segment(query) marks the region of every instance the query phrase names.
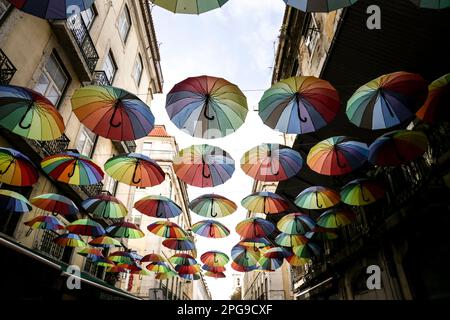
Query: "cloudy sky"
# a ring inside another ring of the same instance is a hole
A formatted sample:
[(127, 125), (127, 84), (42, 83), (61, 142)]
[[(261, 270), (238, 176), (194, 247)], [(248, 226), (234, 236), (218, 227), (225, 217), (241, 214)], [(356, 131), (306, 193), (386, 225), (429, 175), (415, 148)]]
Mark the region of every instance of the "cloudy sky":
[[(158, 124), (164, 124), (171, 135), (175, 136), (181, 149), (194, 144), (207, 143), (218, 146), (230, 153), (236, 161), (236, 171), (232, 179), (221, 186), (209, 189), (189, 187), (189, 196), (191, 200), (205, 193), (216, 193), (227, 197), (238, 203), (252, 191), (253, 180), (240, 171), (239, 162), (244, 152), (264, 142), (282, 142), (280, 134), (263, 125), (257, 113), (253, 111), (263, 93), (270, 86), (276, 46), (285, 6), (282, 0), (230, 0), (223, 8), (197, 16), (185, 15), (177, 15), (155, 6), (152, 10), (155, 26), (160, 47), (164, 80), (165, 94), (177, 83), (191, 76), (207, 75), (222, 77), (239, 86), (247, 96), (250, 111), (245, 124), (235, 133), (222, 139), (208, 140), (196, 139), (182, 132), (171, 123), (165, 111), (165, 95), (157, 95), (152, 105)], [(229, 255), (232, 247), (240, 239), (234, 230), (237, 223), (245, 218), (245, 211), (241, 206), (238, 211), (231, 216), (220, 219), (233, 233), (225, 239), (210, 239), (199, 237), (197, 245), (199, 254), (212, 249), (223, 251)], [(231, 274), (234, 272), (228, 264), (227, 279), (216, 280), (208, 277), (208, 285), (215, 299), (228, 299), (232, 292)], [(194, 222), (201, 220), (199, 216), (192, 214)]]

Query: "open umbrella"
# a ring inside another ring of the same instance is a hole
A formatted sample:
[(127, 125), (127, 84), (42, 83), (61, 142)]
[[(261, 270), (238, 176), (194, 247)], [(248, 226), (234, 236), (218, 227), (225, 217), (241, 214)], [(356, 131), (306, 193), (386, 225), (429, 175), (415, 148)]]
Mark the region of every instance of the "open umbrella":
[(175, 266), (175, 270), (180, 274), (196, 274), (200, 272), (201, 270), (201, 269), (200, 265), (196, 264), (192, 265), (177, 265)]
[(155, 275), (155, 279), (158, 280), (166, 280), (172, 278), (178, 274), (175, 271), (171, 270), (170, 270), (164, 273), (156, 273)]
[(317, 240), (321, 241), (328, 240), (334, 240), (338, 238), (338, 233), (337, 235), (336, 230), (328, 228), (316, 227), (311, 232), (307, 232), (305, 235), (306, 238), (312, 241), (317, 241)]
[(144, 269), (140, 269), (142, 270), (134, 270), (129, 273), (139, 275), (140, 279), (144, 276), (148, 276), (153, 275), (150, 272)]
[(236, 230), (239, 235), (245, 238), (258, 238), (265, 237), (271, 234), (275, 230), (275, 226), (271, 222), (261, 218), (249, 218), (242, 221), (236, 226)]
[(339, 228), (350, 224), (356, 220), (356, 213), (352, 211), (347, 209), (336, 208), (324, 212), (320, 216), (317, 221), (317, 225), (324, 228)]
[(422, 8), (431, 9), (442, 9), (450, 7), (450, 0), (411, 0), (414, 4)]
[(75, 14), (90, 8), (94, 2), (94, 0), (42, 0), (38, 1), (34, 0), (7, 0), (17, 8), (29, 14), (42, 18), (50, 20), (62, 20), (66, 19)]
[(339, 193), (332, 189), (320, 186), (314, 186), (308, 188), (304, 190), (299, 194), (295, 200), (295, 204), (300, 208), (316, 210), (321, 209), (326, 209), (332, 207), (336, 205), (340, 202), (340, 198)]
[(118, 247), (122, 247), (122, 246), (121, 242), (111, 237), (107, 236), (104, 235), (93, 239), (89, 242), (89, 245), (97, 247), (107, 248)]
[(209, 238), (222, 238), (226, 237), (230, 234), (230, 230), (225, 226), (219, 222), (212, 220), (204, 220), (198, 222), (193, 225), (192, 226), (192, 231), (201, 236)]
[(398, 166), (412, 161), (425, 153), (428, 149), (428, 138), (423, 132), (407, 130), (400, 130), (387, 133), (376, 139), (369, 148), (369, 160), (372, 164), (380, 166)]
[(188, 208), (197, 214), (205, 217), (220, 218), (233, 214), (236, 210), (237, 206), (234, 202), (230, 200), (225, 197), (215, 194), (205, 194), (191, 201)]
[(0, 189), (0, 209), (5, 212), (12, 213), (24, 213), (32, 211), (32, 207), (28, 200), (22, 195), (16, 192), (4, 189)]
[(367, 179), (357, 179), (350, 182), (342, 188), (341, 193), (341, 198), (343, 202), (349, 205), (358, 206), (362, 206), (370, 204), (380, 199), (385, 196), (385, 191), (383, 187), (376, 181), (371, 180)]
[(215, 272), (207, 271), (206, 273), (205, 271), (205, 276), (215, 278), (217, 279), (222, 278), (226, 278), (226, 277), (225, 273), (221, 272)]
[(202, 0), (149, 0), (153, 3), (165, 9), (175, 13), (186, 14), (199, 14), (222, 7), (229, 0), (210, 0), (206, 1)]
[(186, 266), (198, 264), (195, 258), (192, 255), (184, 253), (178, 253), (176, 254), (175, 254), (168, 259), (169, 261), (170, 262), (175, 265), (186, 265)]
[(101, 136), (112, 140), (127, 141), (136, 140), (147, 136), (154, 127), (154, 123), (155, 119), (149, 107), (136, 96), (122, 89), (109, 86), (86, 86), (76, 90), (71, 100), (73, 110), (75, 114), (83, 124), (93, 132)]
[(107, 233), (113, 237), (118, 238), (120, 238), (135, 239), (144, 237), (145, 235), (139, 228), (138, 226), (132, 223), (128, 222), (117, 222), (107, 228)]
[(307, 244), (294, 247), (293, 246), (293, 251), (295, 255), (302, 258), (306, 258), (310, 259), (316, 256), (320, 256), (321, 250), (320, 246), (312, 242), (307, 243)]
[(300, 10), (304, 12), (328, 12), (337, 10), (351, 5), (357, 2), (359, 0), (283, 0), (286, 4)]
[(70, 215), (76, 215), (79, 211), (77, 207), (73, 201), (66, 197), (61, 195), (55, 194), (44, 194), (35, 197), (31, 199), (31, 203), (35, 206), (45, 211), (50, 212), (54, 215), (60, 214), (65, 216)]
[(256, 250), (260, 250), (266, 247), (271, 246), (271, 242), (266, 238), (264, 237), (261, 237), (257, 238), (244, 238), (237, 244), (244, 246), (252, 247)]
[(178, 276), (183, 279), (190, 281), (194, 281), (202, 279), (200, 275), (196, 273), (194, 274), (190, 274), (178, 273)]
[(308, 216), (302, 213), (292, 213), (287, 215), (286, 215), (277, 222), (277, 227), (281, 232), (292, 235), (296, 235), (298, 234), (303, 235), (307, 232), (312, 231), (316, 225), (315, 221)]
[(148, 226), (147, 229), (154, 234), (161, 237), (170, 238), (182, 238), (187, 237), (187, 233), (177, 224), (173, 222), (167, 221), (156, 221)]
[(31, 220), (24, 223), (25, 225), (30, 227), (30, 231), (32, 229), (38, 229), (56, 231), (64, 229), (64, 225), (56, 218), (52, 216), (37, 216)]
[(289, 256), (290, 255), (290, 251), (284, 248), (280, 247), (269, 247), (269, 248), (261, 250), (262, 256), (267, 258), (276, 259), (281, 259), (281, 260)]
[(340, 108), (340, 101), (339, 96), (335, 88), (333, 88), (329, 82), (310, 76), (301, 76), (299, 77), (292, 77), (274, 84), (270, 89), (265, 92), (259, 104), (259, 114), (265, 124), (272, 128), (284, 133), (293, 134), (303, 134), (313, 132), (325, 126), (333, 120), (337, 114)]
[(390, 128), (394, 126), (402, 124), (413, 119), (416, 111), (422, 106), (426, 99), (428, 91), (426, 82), (420, 75), (406, 72), (396, 72), (389, 74), (383, 75), (359, 88), (348, 101), (346, 113), (351, 122), (359, 127), (373, 130)]
[(92, 263), (96, 265), (97, 266), (108, 268), (111, 268), (116, 266), (114, 262), (106, 258), (102, 257), (98, 257), (94, 259), (92, 259)]
[(248, 108), (246, 98), (238, 87), (224, 79), (207, 76), (200, 76), (186, 79), (174, 86), (167, 96), (166, 110), (173, 123), (179, 128), (185, 132), (195, 137), (208, 139), (224, 137), (236, 131), (244, 122), (248, 112)]
[(277, 214), (282, 212), (288, 209), (289, 205), (286, 199), (279, 195), (275, 193), (269, 192), (256, 192), (244, 198), (241, 202), (242, 206), (251, 212), (256, 213), (273, 214)]
[(113, 157), (106, 162), (104, 166), (106, 172), (113, 178), (128, 185), (142, 188), (155, 186), (161, 184), (165, 179), (165, 173), (157, 163), (148, 157), (141, 154), (132, 153), (115, 156)]
[(117, 266), (113, 266), (108, 268), (105, 270), (105, 272), (110, 273), (126, 273), (127, 271), (127, 269), (122, 267)]
[[(431, 124), (440, 121), (444, 120), (448, 120), (450, 114), (448, 106), (450, 105), (450, 72), (434, 81), (429, 85), (429, 90), (428, 97), (423, 106), (416, 112), (416, 116), (423, 121)], [(450, 0), (447, 0), (448, 5), (450, 6)]]
[(307, 157), (307, 164), (312, 170), (320, 174), (333, 176), (347, 174), (359, 168), (367, 161), (368, 155), (368, 148), (366, 144), (360, 142), (354, 141), (347, 137), (343, 136), (335, 136), (322, 141), (312, 147)]
[(90, 259), (94, 259), (98, 257), (104, 257), (103, 253), (101, 248), (93, 248), (87, 247), (78, 252), (79, 255), (86, 257)]
[(200, 258), (200, 259), (205, 265), (217, 267), (221, 266), (225, 266), (229, 261), (229, 257), (224, 253), (219, 251), (210, 251), (203, 253)]
[(70, 247), (87, 247), (86, 243), (79, 235), (70, 233), (66, 233), (54, 239), (53, 238), (53, 242), (61, 246)]
[(225, 151), (217, 147), (204, 144), (202, 145), (194, 145), (188, 148), (181, 150), (174, 159), (174, 169), (178, 177), (185, 182), (190, 185), (203, 188), (208, 187), (214, 187), (222, 184), (231, 178), (235, 170), (235, 164), (233, 158)]
[(112, 196), (105, 194), (100, 194), (87, 199), (82, 202), (83, 208), (88, 212), (93, 213), (94, 217), (108, 219), (117, 219), (124, 218), (128, 214), (128, 210), (126, 208), (120, 200)]
[(108, 259), (116, 263), (123, 265), (128, 265), (127, 269), (132, 269), (128, 266), (134, 266), (136, 261), (130, 252), (126, 251), (115, 251), (108, 256)]
[(155, 195), (151, 195), (145, 197), (138, 201), (134, 204), (134, 208), (143, 214), (151, 217), (162, 218), (167, 219), (176, 217), (182, 214), (182, 210), (175, 202), (168, 198), (163, 196)]
[(300, 267), (298, 266), (303, 266), (307, 264), (310, 260), (310, 259), (298, 257), (298, 256), (292, 253), (289, 257), (286, 258), (286, 260), (290, 265)]
[(225, 272), (226, 270), (227, 269), (223, 266), (215, 266), (203, 265), (201, 268), (206, 271), (213, 272)]
[(141, 260), (141, 263), (154, 262), (165, 262), (165, 260), (161, 255), (153, 253), (145, 255)]
[(303, 165), (303, 160), (300, 154), (296, 151), (283, 145), (277, 144), (263, 144), (246, 152), (241, 159), (241, 168), (246, 174), (258, 181), (273, 182), (286, 180), (296, 175), (301, 169)]
[(74, 152), (68, 151), (63, 153), (52, 155), (45, 158), (41, 161), (41, 166), (46, 173), (57, 181), (73, 185), (91, 185), (99, 183), (103, 180), (104, 174), (100, 167), (89, 158)]
[(12, 132), (26, 138), (43, 141), (55, 140), (63, 135), (65, 129), (64, 122), (62, 117), (54, 106), (47, 98), (32, 90), (21, 87), (6, 85), (8, 86), (0, 86), (0, 125)]
[(308, 240), (305, 236), (299, 234), (289, 235), (291, 234), (281, 233), (275, 238), (275, 242), (279, 245), (285, 247), (292, 247), (305, 244), (309, 241)]
[(261, 256), (258, 262), (261, 271), (274, 271), (281, 267), (283, 263), (283, 259), (273, 258), (269, 258), (262, 256)]
[(244, 267), (249, 267), (256, 266), (260, 257), (260, 253), (259, 250), (252, 247), (244, 246), (238, 244), (234, 246), (233, 247), (231, 251), (231, 255), (234, 262)]
[(170, 249), (181, 251), (186, 251), (195, 250), (195, 245), (193, 241), (188, 238), (171, 238), (167, 239), (162, 242), (163, 246), (164, 246)]
[(231, 264), (231, 268), (235, 270), (235, 271), (242, 272), (250, 272), (256, 270), (258, 267), (258, 265), (256, 264), (252, 266), (243, 266), (239, 264), (234, 261), (232, 261)]
[(30, 159), (26, 156), (15, 149), (0, 147), (0, 182), (15, 186), (31, 186), (36, 183), (39, 177), (36, 168)]
[(67, 230), (71, 233), (78, 234), (76, 235), (89, 236), (98, 237), (103, 235), (107, 232), (105, 230), (100, 224), (93, 220), (89, 219), (80, 219), (73, 222), (66, 226), (66, 230)]

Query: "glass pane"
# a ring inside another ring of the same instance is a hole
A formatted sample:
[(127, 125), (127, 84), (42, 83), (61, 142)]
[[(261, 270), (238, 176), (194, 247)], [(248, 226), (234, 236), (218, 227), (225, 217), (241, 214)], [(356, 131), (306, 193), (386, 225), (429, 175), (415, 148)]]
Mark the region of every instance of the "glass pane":
[(143, 66), (142, 65), (142, 61), (140, 56), (139, 55), (135, 63), (133, 75), (134, 79), (137, 85), (138, 84), (139, 84), (141, 78)]
[(81, 16), (87, 28), (91, 28), (90, 27), (94, 19), (95, 15), (95, 14), (92, 8), (90, 8), (86, 10), (81, 12)]
[(67, 77), (62, 70), (59, 65), (55, 58), (56, 57), (51, 56), (48, 60), (45, 68), (48, 73), (52, 79), (55, 83), (57, 87), (60, 91), (63, 91), (65, 86), (67, 82)]
[(44, 95), (55, 105), (57, 104), (61, 96), (59, 92), (57, 90), (52, 84), (48, 89), (46, 94)]
[(48, 78), (43, 72), (39, 78), (39, 79), (37, 83), (34, 88), (34, 90), (44, 95), (45, 95), (46, 92), (49, 86), (49, 82), (50, 83)]
[(119, 29), (120, 35), (123, 41), (125, 41), (127, 37), (130, 27), (130, 23), (128, 14), (128, 10), (129, 9), (125, 8), (119, 18)]
[(116, 71), (116, 67), (115, 67), (111, 53), (108, 53), (108, 54), (106, 57), (103, 68), (107, 76), (109, 81), (112, 82), (113, 79)]

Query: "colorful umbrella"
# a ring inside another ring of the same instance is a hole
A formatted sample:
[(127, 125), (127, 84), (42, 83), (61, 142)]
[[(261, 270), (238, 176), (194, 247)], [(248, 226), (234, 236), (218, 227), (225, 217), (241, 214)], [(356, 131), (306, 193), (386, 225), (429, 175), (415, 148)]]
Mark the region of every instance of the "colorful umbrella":
[(343, 136), (336, 136), (322, 141), (312, 147), (307, 157), (307, 164), (312, 170), (320, 174), (333, 176), (347, 174), (359, 168), (367, 161), (368, 155), (368, 148), (366, 144), (360, 142), (349, 140), (351, 139)]
[(78, 252), (79, 255), (86, 257), (90, 259), (94, 259), (98, 257), (104, 257), (103, 252), (102, 254), (102, 249), (98, 248), (91, 248), (87, 247), (89, 248), (85, 248)]
[(390, 128), (394, 126), (402, 124), (413, 119), (415, 112), (422, 106), (426, 99), (428, 91), (426, 82), (420, 75), (404, 72), (396, 72), (390, 74), (384, 75), (360, 87), (348, 101), (346, 113), (351, 122), (359, 127), (373, 130)]
[(66, 226), (66, 230), (67, 230), (71, 233), (77, 234), (78, 235), (98, 237), (104, 235), (106, 232), (104, 228), (98, 223), (92, 220), (88, 219), (80, 219), (73, 222)]
[(225, 266), (229, 261), (229, 257), (224, 253), (219, 251), (210, 251), (203, 253), (200, 258), (200, 259), (205, 265), (217, 267), (221, 266)]
[(184, 253), (177, 253), (179, 254), (175, 254), (168, 259), (169, 261), (170, 262), (175, 265), (184, 265), (186, 266), (198, 264), (195, 258), (192, 255)]
[(179, 273), (178, 275), (179, 277), (184, 279), (190, 281), (200, 280), (201, 278), (202, 277), (198, 274), (187, 274)]
[(219, 278), (226, 278), (226, 275), (222, 272), (215, 272), (207, 271), (206, 273), (205, 271), (205, 276), (214, 278), (218, 279)]
[(442, 9), (450, 7), (450, 0), (411, 0), (414, 4), (422, 8), (433, 9)]
[(265, 92), (259, 104), (259, 114), (265, 124), (272, 128), (284, 133), (293, 134), (303, 134), (313, 132), (325, 126), (333, 120), (337, 114), (340, 108), (340, 101), (339, 96), (335, 88), (333, 88), (329, 82), (310, 76), (301, 76), (299, 77), (292, 77), (274, 84), (270, 89)]
[(312, 232), (307, 232), (304, 236), (310, 240), (314, 241), (321, 240), (319, 241), (330, 240), (334, 240), (338, 238), (338, 235), (334, 229), (315, 227)]
[(263, 256), (259, 259), (258, 263), (261, 271), (274, 271), (281, 267), (283, 263), (283, 259), (269, 258)]
[(205, 194), (191, 201), (188, 208), (197, 214), (205, 217), (220, 218), (233, 214), (237, 208), (236, 204), (232, 201), (222, 196), (215, 194)]
[(298, 256), (292, 253), (289, 257), (286, 258), (286, 260), (290, 265), (300, 267), (298, 266), (303, 266), (309, 263), (310, 259), (298, 257)]
[(106, 272), (109, 273), (123, 273), (127, 272), (127, 269), (122, 267), (117, 266), (113, 266), (108, 268), (104, 271)]
[(255, 270), (259, 267), (258, 266), (257, 264), (253, 266), (243, 266), (239, 264), (234, 261), (232, 261), (231, 266), (235, 271), (242, 272), (250, 272)]
[(307, 232), (311, 231), (316, 227), (315, 221), (308, 216), (302, 213), (292, 213), (287, 215), (286, 215), (277, 222), (277, 228), (282, 232), (291, 235), (296, 235), (298, 234), (303, 235)]
[(265, 237), (271, 234), (275, 230), (275, 226), (271, 222), (261, 218), (250, 218), (240, 222), (236, 227), (236, 230), (239, 235), (245, 238), (258, 238)]
[(273, 259), (281, 259), (281, 260), (289, 256), (290, 255), (290, 251), (284, 248), (280, 247), (271, 247), (267, 249), (263, 249), (261, 252), (263, 257)]
[(214, 187), (222, 184), (231, 178), (235, 170), (235, 163), (232, 157), (225, 151), (217, 147), (204, 144), (202, 145), (194, 145), (180, 151), (174, 160), (174, 168), (177, 176), (186, 183), (190, 185), (203, 188), (208, 187)]
[(66, 233), (54, 239), (53, 238), (53, 242), (61, 246), (70, 247), (87, 247), (87, 245), (85, 241), (78, 235), (69, 233)]
[(286, 199), (279, 195), (275, 193), (269, 192), (256, 192), (244, 198), (241, 202), (242, 206), (251, 212), (256, 213), (273, 214), (277, 214), (283, 212), (288, 209), (289, 205)]
[(144, 237), (145, 235), (140, 229), (138, 226), (132, 223), (128, 222), (117, 222), (107, 228), (107, 233), (113, 237), (118, 238), (120, 238), (135, 239)]
[(201, 236), (209, 238), (222, 238), (226, 237), (230, 234), (230, 230), (225, 226), (219, 222), (212, 220), (204, 220), (198, 222), (193, 225), (192, 226), (192, 231)]
[(87, 199), (82, 202), (83, 208), (88, 212), (93, 213), (94, 217), (108, 219), (117, 219), (124, 218), (128, 214), (128, 210), (126, 208), (120, 200), (112, 196), (105, 194), (101, 194)]
[(140, 269), (142, 270), (135, 270), (131, 271), (131, 274), (135, 274), (141, 276), (139, 277), (148, 276), (153, 275), (150, 272), (144, 269)]
[(127, 141), (136, 140), (147, 136), (154, 127), (155, 118), (147, 105), (134, 95), (122, 89), (109, 86), (85, 86), (76, 90), (71, 100), (73, 110), (75, 114), (83, 124), (93, 132), (101, 136), (112, 140)]
[(38, 2), (34, 0), (7, 0), (17, 8), (29, 14), (42, 18), (50, 20), (63, 20), (68, 18), (75, 14), (90, 8), (94, 2), (94, 0), (44, 0)]
[(283, 0), (286, 4), (300, 10), (304, 12), (328, 12), (337, 10), (345, 7), (350, 6), (359, 0)]
[(111, 237), (107, 236), (101, 236), (91, 240), (89, 243), (89, 245), (97, 247), (107, 248), (118, 247), (122, 247), (122, 246), (121, 242)]
[(115, 267), (115, 263), (112, 261), (106, 258), (102, 257), (98, 257), (94, 259), (92, 259), (92, 263), (98, 266), (103, 267), (110, 268)]
[(380, 166), (398, 166), (412, 161), (425, 153), (428, 149), (428, 141), (427, 137), (423, 132), (406, 130), (400, 130), (384, 134), (373, 142), (369, 149), (369, 160), (372, 164)]
[(56, 218), (52, 216), (38, 216), (33, 219), (24, 223), (25, 225), (30, 227), (30, 229), (35, 229), (50, 230), (55, 231), (64, 229), (64, 225)]
[[(423, 121), (431, 124), (438, 121), (443, 120), (449, 120), (449, 112), (448, 107), (450, 104), (450, 73), (447, 74), (432, 82), (429, 86), (429, 92), (428, 97), (423, 106), (417, 111), (416, 116)], [(449, 5), (450, 7), (450, 1), (448, 0)]]
[(154, 223), (150, 224), (147, 228), (148, 230), (158, 236), (168, 238), (184, 238), (188, 236), (186, 232), (177, 224), (173, 222), (167, 221), (157, 221)]
[(154, 262), (165, 262), (165, 260), (161, 255), (153, 253), (145, 255), (141, 260), (141, 263)]
[(44, 158), (41, 163), (41, 166), (46, 173), (57, 181), (73, 185), (91, 185), (99, 183), (103, 180), (104, 174), (100, 167), (88, 158), (80, 154), (69, 151), (63, 153), (57, 154)]
[(367, 179), (357, 179), (350, 182), (344, 186), (341, 192), (341, 198), (343, 202), (349, 205), (356, 206), (362, 206), (370, 204), (384, 197), (385, 193), (384, 189), (378, 182)]
[(79, 211), (77, 207), (73, 201), (66, 197), (61, 195), (55, 194), (42, 194), (44, 195), (37, 196), (31, 199), (31, 203), (35, 206), (45, 211), (50, 212), (54, 215), (60, 214), (65, 216), (70, 215), (76, 215)]
[(249, 267), (256, 266), (260, 257), (260, 253), (259, 250), (252, 247), (240, 245), (239, 243), (232, 248), (231, 253), (232, 258), (236, 264), (238, 264), (244, 267)]
[(167, 197), (155, 195), (151, 195), (145, 197), (138, 201), (134, 204), (134, 208), (140, 212), (146, 215), (151, 217), (162, 218), (167, 219), (176, 217), (182, 214), (182, 210), (177, 204)]
[(320, 256), (321, 250), (320, 246), (314, 243), (310, 242), (306, 244), (294, 247), (293, 246), (293, 250), (294, 254), (298, 256), (298, 257), (310, 259), (316, 256)]
[(8, 190), (0, 189), (0, 210), (10, 213), (24, 213), (32, 211), (32, 207), (28, 200), (22, 195), (16, 192)]
[(113, 157), (106, 162), (104, 166), (106, 172), (113, 178), (128, 185), (142, 188), (155, 186), (161, 184), (165, 179), (165, 173), (157, 163), (148, 157), (141, 154), (133, 153), (124, 154)]
[(193, 241), (187, 238), (180, 238), (176, 239), (174, 238), (170, 238), (163, 241), (162, 244), (166, 247), (170, 249), (181, 251), (186, 251), (195, 250), (195, 245)]
[(292, 247), (305, 244), (309, 241), (308, 240), (305, 236), (298, 234), (291, 235), (285, 233), (281, 233), (275, 238), (275, 242), (279, 245), (285, 247)]
[(28, 157), (21, 153), (16, 150), (9, 148), (0, 147), (0, 182), (15, 186), (31, 186), (36, 183), (39, 177), (36, 168), (32, 162)]
[(201, 0), (149, 0), (153, 3), (165, 9), (175, 13), (186, 14), (199, 14), (222, 7), (229, 0), (211, 0), (207, 1)]
[(167, 271), (169, 272), (161, 273), (156, 273), (155, 275), (155, 279), (160, 280), (166, 280), (172, 278), (178, 274), (172, 270)]
[(241, 240), (238, 244), (244, 246), (250, 246), (254, 248), (255, 250), (264, 248), (271, 245), (271, 243), (267, 238), (261, 237), (259, 238), (245, 238)]
[(223, 266), (215, 266), (203, 265), (201, 268), (206, 271), (213, 272), (225, 272), (226, 270), (227, 269)]
[(43, 141), (55, 140), (62, 136), (65, 130), (64, 122), (62, 117), (54, 106), (47, 98), (36, 92), (26, 88), (14, 86), (0, 86), (0, 125), (12, 132), (26, 138)]
[(299, 207), (302, 208), (315, 210), (320, 209), (326, 209), (332, 207), (336, 205), (340, 202), (340, 197), (338, 193), (333, 189), (320, 186), (314, 186), (308, 188), (304, 190), (299, 194), (295, 200), (295, 204)]
[(300, 154), (296, 151), (283, 145), (277, 144), (263, 144), (246, 152), (241, 159), (241, 168), (246, 174), (258, 181), (273, 182), (286, 180), (296, 175), (301, 169), (303, 165), (303, 160)]
[(173, 123), (179, 128), (185, 132), (195, 137), (207, 139), (224, 137), (236, 131), (244, 122), (248, 112), (247, 99), (237, 86), (223, 79), (209, 76), (201, 76), (197, 77), (189, 78), (174, 86), (167, 96), (166, 110)]
[(114, 262), (122, 265), (126, 264), (130, 266), (136, 265), (135, 264), (135, 260), (131, 253), (127, 251), (115, 251), (108, 256), (108, 259)]
[(356, 213), (350, 210), (346, 209), (336, 208), (338, 209), (332, 209), (325, 212), (321, 214), (317, 221), (317, 225), (324, 228), (339, 228), (350, 224), (356, 220)]
[(189, 266), (183, 265), (179, 265), (175, 266), (175, 270), (180, 274), (196, 274), (200, 272), (201, 270), (200, 265), (196, 264), (194, 265), (187, 265)]

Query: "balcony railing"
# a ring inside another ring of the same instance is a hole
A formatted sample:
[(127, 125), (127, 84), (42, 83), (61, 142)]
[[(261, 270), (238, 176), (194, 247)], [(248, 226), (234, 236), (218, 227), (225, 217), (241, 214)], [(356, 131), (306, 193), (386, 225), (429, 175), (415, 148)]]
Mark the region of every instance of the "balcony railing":
[(6, 85), (10, 83), (10, 82), (17, 70), (15, 67), (3, 51), (0, 48), (0, 85)]
[(91, 84), (93, 85), (106, 86), (110, 86), (111, 84), (105, 72), (103, 71), (94, 71), (93, 76), (93, 78)]
[(80, 186), (72, 185), (72, 187), (76, 192), (80, 193), (80, 191), (81, 191), (87, 195), (88, 197), (92, 197), (101, 194), (104, 187), (103, 183), (101, 182), (98, 183), (93, 185)]
[(45, 157), (65, 151), (69, 147), (70, 140), (64, 133), (61, 137), (55, 140), (47, 141), (39, 141), (35, 140), (27, 139), (28, 144), (37, 152), (40, 156)]

